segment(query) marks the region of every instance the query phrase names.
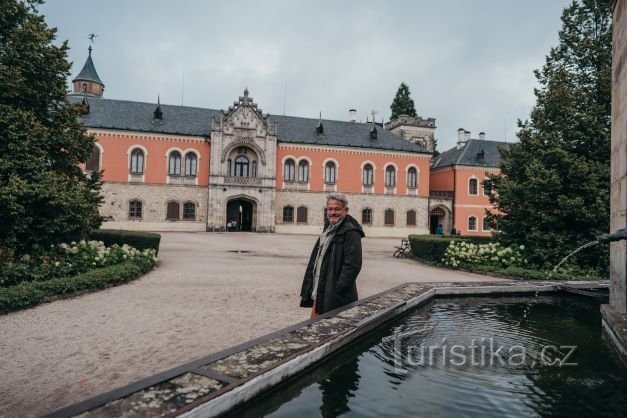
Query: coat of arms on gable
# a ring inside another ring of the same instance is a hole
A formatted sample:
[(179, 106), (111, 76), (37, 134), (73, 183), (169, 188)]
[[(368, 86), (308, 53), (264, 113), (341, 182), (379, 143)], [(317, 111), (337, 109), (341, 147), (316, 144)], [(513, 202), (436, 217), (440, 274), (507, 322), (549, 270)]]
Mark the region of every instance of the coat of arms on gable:
[(239, 97), (238, 101), (234, 102), (233, 106), (230, 106), (227, 111), (222, 111), (220, 124), (225, 133), (229, 134), (233, 134), (238, 138), (251, 140), (256, 137), (264, 137), (268, 135), (276, 135), (276, 125), (269, 122), (268, 115), (264, 115), (262, 111), (249, 95), (247, 87), (244, 91), (244, 95)]

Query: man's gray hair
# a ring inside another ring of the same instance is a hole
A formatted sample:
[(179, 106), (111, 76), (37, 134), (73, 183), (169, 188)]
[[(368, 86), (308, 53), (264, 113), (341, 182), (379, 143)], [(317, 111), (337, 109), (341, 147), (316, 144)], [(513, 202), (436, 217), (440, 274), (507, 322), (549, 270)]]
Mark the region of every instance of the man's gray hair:
[(336, 192), (332, 193), (327, 196), (327, 205), (330, 200), (335, 200), (342, 203), (342, 204), (345, 209), (348, 205), (348, 200), (345, 194)]

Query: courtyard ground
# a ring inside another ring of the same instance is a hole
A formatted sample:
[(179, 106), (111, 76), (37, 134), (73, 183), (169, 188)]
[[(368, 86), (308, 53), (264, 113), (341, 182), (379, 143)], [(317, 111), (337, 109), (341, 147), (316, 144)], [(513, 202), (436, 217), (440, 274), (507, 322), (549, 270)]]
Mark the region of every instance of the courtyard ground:
[[(316, 236), (237, 233), (162, 233), (159, 267), (132, 283), (66, 300), (58, 301), (0, 317), (0, 417), (39, 416), (179, 365), (307, 319), (310, 312), (298, 306), (301, 281)], [(367, 238), (363, 240), (364, 261), (358, 284), (360, 298), (372, 295), (406, 282), (463, 281), (486, 281), (499, 279), (480, 275), (434, 268), (409, 260), (392, 258), (393, 246), (401, 244), (397, 238)]]

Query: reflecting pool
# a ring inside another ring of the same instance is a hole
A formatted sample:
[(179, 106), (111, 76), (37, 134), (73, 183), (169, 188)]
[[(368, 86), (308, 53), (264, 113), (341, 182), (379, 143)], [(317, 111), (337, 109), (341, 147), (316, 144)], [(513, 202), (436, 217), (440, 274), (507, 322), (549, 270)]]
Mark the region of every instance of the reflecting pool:
[(627, 416), (627, 370), (603, 336), (598, 304), (582, 297), (561, 296), (439, 299), (404, 316), (305, 374), (288, 382), (233, 415), (242, 416), (299, 417), (447, 417), (470, 416), (492, 417), (515, 416), (569, 417), (574, 416)]

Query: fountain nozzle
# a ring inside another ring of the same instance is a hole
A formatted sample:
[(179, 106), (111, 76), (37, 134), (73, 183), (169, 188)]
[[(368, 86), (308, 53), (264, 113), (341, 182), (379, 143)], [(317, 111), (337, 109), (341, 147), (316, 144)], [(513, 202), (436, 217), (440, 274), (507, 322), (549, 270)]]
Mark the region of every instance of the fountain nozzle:
[(602, 235), (597, 239), (601, 242), (610, 242), (623, 240), (627, 240), (627, 228), (623, 228), (618, 230), (614, 233), (612, 234), (604, 234)]

